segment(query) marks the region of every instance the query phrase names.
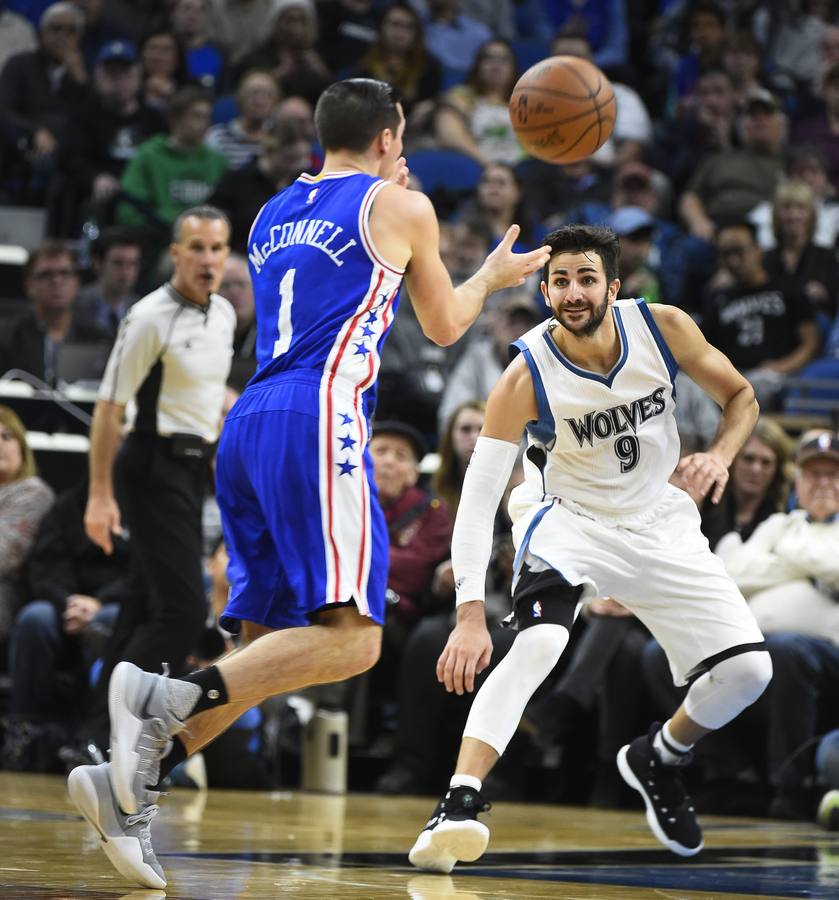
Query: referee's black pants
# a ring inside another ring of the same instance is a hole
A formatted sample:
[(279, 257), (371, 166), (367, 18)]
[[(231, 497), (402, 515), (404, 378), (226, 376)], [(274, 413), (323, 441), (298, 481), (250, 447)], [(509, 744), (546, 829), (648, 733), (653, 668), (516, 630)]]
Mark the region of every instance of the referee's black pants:
[(116, 459), (115, 478), (120, 498), (123, 527), (128, 529), (132, 558), (133, 586), (129, 597), (122, 604), (99, 684), (106, 686), (111, 671), (118, 661), (127, 660), (150, 672), (161, 672), (165, 662), (174, 676), (186, 673), (186, 656), (195, 649), (207, 617), (208, 605), (202, 577), (202, 506), (208, 471), (209, 459), (173, 458), (171, 441), (157, 436), (132, 434), (126, 438)]

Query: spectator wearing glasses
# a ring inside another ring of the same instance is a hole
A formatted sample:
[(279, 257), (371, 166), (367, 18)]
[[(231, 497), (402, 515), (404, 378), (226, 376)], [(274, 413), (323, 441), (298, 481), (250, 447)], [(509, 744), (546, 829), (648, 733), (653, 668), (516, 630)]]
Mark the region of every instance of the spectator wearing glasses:
[(24, 291), (30, 307), (10, 322), (0, 342), (0, 375), (11, 369), (22, 369), (54, 387), (57, 379), (56, 360), (58, 349), (62, 342), (98, 342), (107, 337), (100, 328), (75, 321), (73, 314), (74, 304), (79, 291), (79, 282), (75, 253), (64, 243), (48, 241), (33, 251), (24, 269)]
[[(8, 60), (0, 75), (0, 146), (4, 156), (32, 170), (25, 175), (31, 179), (32, 173), (49, 171), (65, 129), (74, 112), (84, 104), (88, 95), (88, 74), (80, 48), (80, 41), (84, 26), (84, 16), (74, 3), (58, 2), (47, 8), (39, 21), (39, 44), (37, 49), (16, 54)], [(40, 178), (41, 193), (45, 180)], [(31, 199), (43, 199), (40, 195)]]

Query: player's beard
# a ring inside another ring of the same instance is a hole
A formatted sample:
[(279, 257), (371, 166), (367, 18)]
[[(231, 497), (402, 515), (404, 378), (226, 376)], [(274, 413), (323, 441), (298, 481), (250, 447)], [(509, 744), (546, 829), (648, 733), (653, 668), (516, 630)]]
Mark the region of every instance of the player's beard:
[(593, 335), (600, 326), (609, 308), (608, 289), (604, 293), (602, 303), (596, 306), (587, 302), (573, 307), (577, 309), (589, 309), (589, 319), (582, 325), (576, 325), (570, 322), (562, 315), (562, 306), (555, 310), (556, 318), (563, 327), (576, 336), (585, 337)]

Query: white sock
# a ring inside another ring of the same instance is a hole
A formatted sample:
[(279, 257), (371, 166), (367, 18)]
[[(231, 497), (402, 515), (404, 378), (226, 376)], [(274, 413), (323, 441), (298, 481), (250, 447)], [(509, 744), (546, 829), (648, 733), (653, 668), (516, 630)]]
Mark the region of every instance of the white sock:
[(475, 776), (457, 773), (451, 777), (449, 788), (452, 788), (460, 786), (465, 787), (469, 787), (479, 792), (482, 786), (482, 780)]
[(653, 741), (653, 745), (661, 760), (666, 765), (677, 765), (685, 762), (685, 756), (691, 749), (693, 745), (686, 745), (679, 742), (673, 738), (670, 729), (670, 719), (662, 727), (656, 735)]

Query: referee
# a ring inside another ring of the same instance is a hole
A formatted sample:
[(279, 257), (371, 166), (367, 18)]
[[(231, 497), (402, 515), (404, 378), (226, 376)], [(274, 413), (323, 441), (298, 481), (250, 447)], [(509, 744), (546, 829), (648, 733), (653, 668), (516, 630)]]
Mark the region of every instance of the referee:
[[(229, 251), (230, 224), (224, 213), (214, 207), (200, 206), (186, 210), (175, 220), (169, 252), (175, 268), (171, 280), (133, 305), (120, 326), (98, 394), (91, 431), (89, 495), (85, 515), (86, 534), (109, 555), (112, 550), (112, 534), (121, 532), (122, 520), (113, 489), (116, 482), (131, 543), (137, 578), (142, 587), (123, 602), (99, 684), (107, 684), (112, 666), (126, 659), (148, 671), (160, 673), (165, 662), (175, 675), (185, 671), (185, 660), (200, 635), (208, 611), (202, 579), (201, 514), (209, 464), (219, 433), (225, 387), (231, 364), (235, 314), (231, 304), (217, 293)], [(126, 417), (128, 435), (121, 441)]]

